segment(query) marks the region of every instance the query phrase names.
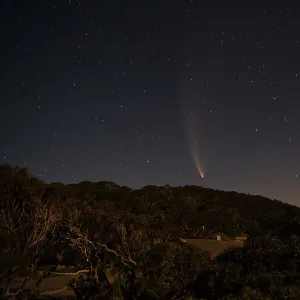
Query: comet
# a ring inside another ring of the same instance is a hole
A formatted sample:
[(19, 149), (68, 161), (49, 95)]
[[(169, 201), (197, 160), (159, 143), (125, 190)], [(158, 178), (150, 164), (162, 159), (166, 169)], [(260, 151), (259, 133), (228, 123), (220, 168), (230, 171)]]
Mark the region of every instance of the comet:
[(188, 139), (189, 147), (193, 161), (199, 174), (202, 179), (204, 178), (204, 171), (200, 163), (200, 158), (199, 143), (195, 141), (196, 139), (196, 137), (190, 133), (192, 132), (188, 130)]
[(179, 102), (183, 118), (183, 125), (188, 146), (192, 158), (199, 175), (203, 179), (205, 174), (204, 169), (204, 152), (205, 154), (203, 135), (203, 127), (204, 123), (201, 117), (201, 113), (202, 107), (199, 100), (199, 93), (196, 94), (190, 85), (190, 82), (186, 81), (183, 71), (180, 81), (179, 88)]
[(204, 158), (200, 156), (203, 152), (203, 141), (201, 141), (201, 136), (200, 132), (201, 126), (199, 122), (200, 116), (197, 112), (201, 109), (197, 107), (196, 103), (187, 97), (186, 96), (186, 100), (182, 104), (183, 117), (186, 139), (191, 156), (193, 160), (195, 166), (199, 174), (202, 179), (204, 178), (203, 159)]
[(194, 162), (199, 174), (202, 179), (204, 178), (204, 172), (201, 167), (200, 164), (199, 158), (196, 156), (192, 155), (193, 157)]
[(200, 165), (200, 161), (198, 157), (193, 155), (193, 158), (194, 162), (199, 174), (202, 179), (204, 178), (204, 172)]

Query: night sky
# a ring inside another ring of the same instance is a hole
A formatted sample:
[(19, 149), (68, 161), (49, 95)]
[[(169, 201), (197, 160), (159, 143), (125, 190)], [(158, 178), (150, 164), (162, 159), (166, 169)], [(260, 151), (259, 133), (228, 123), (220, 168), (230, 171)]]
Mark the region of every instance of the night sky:
[(299, 1), (252, 0), (234, 1), (196, 0), (156, 1), (69, 0), (46, 1), (6, 1), (1, 5), (0, 132), (0, 162), (29, 168), (30, 172), (47, 182), (75, 183), (86, 180), (93, 181), (106, 180), (136, 188), (149, 184), (174, 186), (192, 184), (213, 188), (261, 195), (300, 205), (300, 7)]

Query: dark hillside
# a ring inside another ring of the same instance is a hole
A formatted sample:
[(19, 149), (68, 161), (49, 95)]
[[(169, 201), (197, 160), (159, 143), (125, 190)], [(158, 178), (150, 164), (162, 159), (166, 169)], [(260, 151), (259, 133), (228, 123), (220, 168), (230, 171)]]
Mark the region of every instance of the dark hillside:
[[(205, 233), (201, 231), (198, 235), (203, 236), (210, 234), (214, 234), (221, 229), (229, 236), (238, 235), (244, 232), (263, 235), (267, 231), (283, 237), (295, 233), (299, 233), (298, 228), (293, 226), (299, 222), (297, 221), (300, 215), (300, 208), (275, 200), (271, 200), (261, 196), (254, 196), (240, 193), (219, 191), (196, 186), (173, 187), (165, 186), (158, 187), (154, 186), (146, 186), (140, 189), (134, 190), (128, 187), (123, 187), (111, 182), (82, 182), (78, 184), (64, 185), (55, 183), (46, 185), (41, 184), (33, 187), (34, 190), (44, 190), (44, 197), (52, 196), (57, 197), (65, 201), (85, 202), (93, 207), (98, 207), (103, 201), (111, 203), (117, 211), (125, 209), (135, 214), (140, 215), (150, 212), (154, 214), (162, 213), (169, 222), (179, 227), (189, 226), (194, 231), (199, 231), (204, 225)], [(182, 231), (181, 234), (186, 235)]]
[[(44, 198), (52, 197), (69, 204), (86, 205), (96, 208), (104, 203), (112, 207), (115, 212), (125, 210), (136, 215), (150, 214), (162, 214), (167, 222), (173, 225), (176, 234), (201, 237), (210, 236), (221, 230), (229, 236), (239, 235), (244, 232), (254, 235), (263, 235), (268, 231), (283, 238), (287, 238), (293, 234), (299, 234), (300, 208), (275, 200), (271, 200), (265, 197), (248, 195), (240, 193), (219, 191), (196, 186), (173, 187), (167, 186), (146, 186), (140, 189), (132, 189), (128, 187), (120, 186), (115, 183), (106, 181), (96, 182), (83, 181), (77, 184), (66, 185), (59, 183), (45, 184), (29, 174), (27, 168), (13, 168), (3, 164), (0, 168), (0, 183), (4, 183), (14, 176), (21, 180), (23, 184), (36, 193), (42, 193)], [(190, 229), (190, 233), (184, 231), (185, 226)], [(205, 231), (201, 230), (204, 225)]]

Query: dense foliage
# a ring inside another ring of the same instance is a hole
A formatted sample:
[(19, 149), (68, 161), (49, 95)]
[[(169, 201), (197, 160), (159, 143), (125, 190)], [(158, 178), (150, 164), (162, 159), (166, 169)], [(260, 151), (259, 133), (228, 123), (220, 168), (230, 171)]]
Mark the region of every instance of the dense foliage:
[[(39, 289), (41, 282), (55, 271), (58, 265), (73, 265), (84, 275), (73, 280), (69, 285), (73, 288), (78, 299), (187, 299), (191, 296), (195, 299), (300, 299), (300, 208), (262, 197), (213, 190), (195, 186), (175, 187), (163, 187), (149, 186), (136, 190), (120, 186), (111, 182), (82, 182), (78, 184), (65, 185), (58, 183), (46, 184), (30, 175), (27, 169), (13, 168), (3, 164), (0, 168), (0, 237), (1, 247), (0, 272), (0, 298), (35, 298), (41, 296)], [(187, 244), (175, 242), (173, 237), (215, 239), (218, 231), (229, 238), (246, 233), (250, 236), (243, 248), (232, 248), (212, 260), (208, 253), (199, 248), (192, 247)], [(26, 283), (34, 277), (36, 269), (47, 265), (47, 269), (30, 290), (25, 289)], [(10, 291), (11, 284), (22, 277), (22, 283), (16, 291)]]

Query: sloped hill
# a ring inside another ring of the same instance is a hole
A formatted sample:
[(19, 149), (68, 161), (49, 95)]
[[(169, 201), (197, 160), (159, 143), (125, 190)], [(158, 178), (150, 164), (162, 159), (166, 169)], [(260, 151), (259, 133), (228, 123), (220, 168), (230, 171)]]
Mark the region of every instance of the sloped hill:
[(255, 196), (233, 192), (227, 192), (195, 186), (172, 187), (168, 186), (146, 186), (140, 189), (133, 189), (124, 186), (120, 186), (115, 183), (106, 181), (94, 182), (85, 181), (77, 184), (70, 184), (66, 185), (59, 183), (48, 184), (38, 181), (23, 168), (13, 168), (4, 164), (0, 169), (0, 183), (6, 182), (15, 176), (25, 185), (30, 187), (30, 189), (46, 198), (50, 197), (58, 198), (67, 205), (76, 205), (88, 208), (105, 210), (109, 214), (124, 210), (137, 218), (147, 215), (155, 216), (174, 235), (189, 237), (207, 238), (213, 236), (217, 231), (221, 231), (230, 236), (234, 236), (246, 232), (252, 235), (263, 235), (268, 231), (283, 238), (287, 238), (294, 234), (300, 233), (300, 208), (275, 200), (271, 200), (261, 196)]

